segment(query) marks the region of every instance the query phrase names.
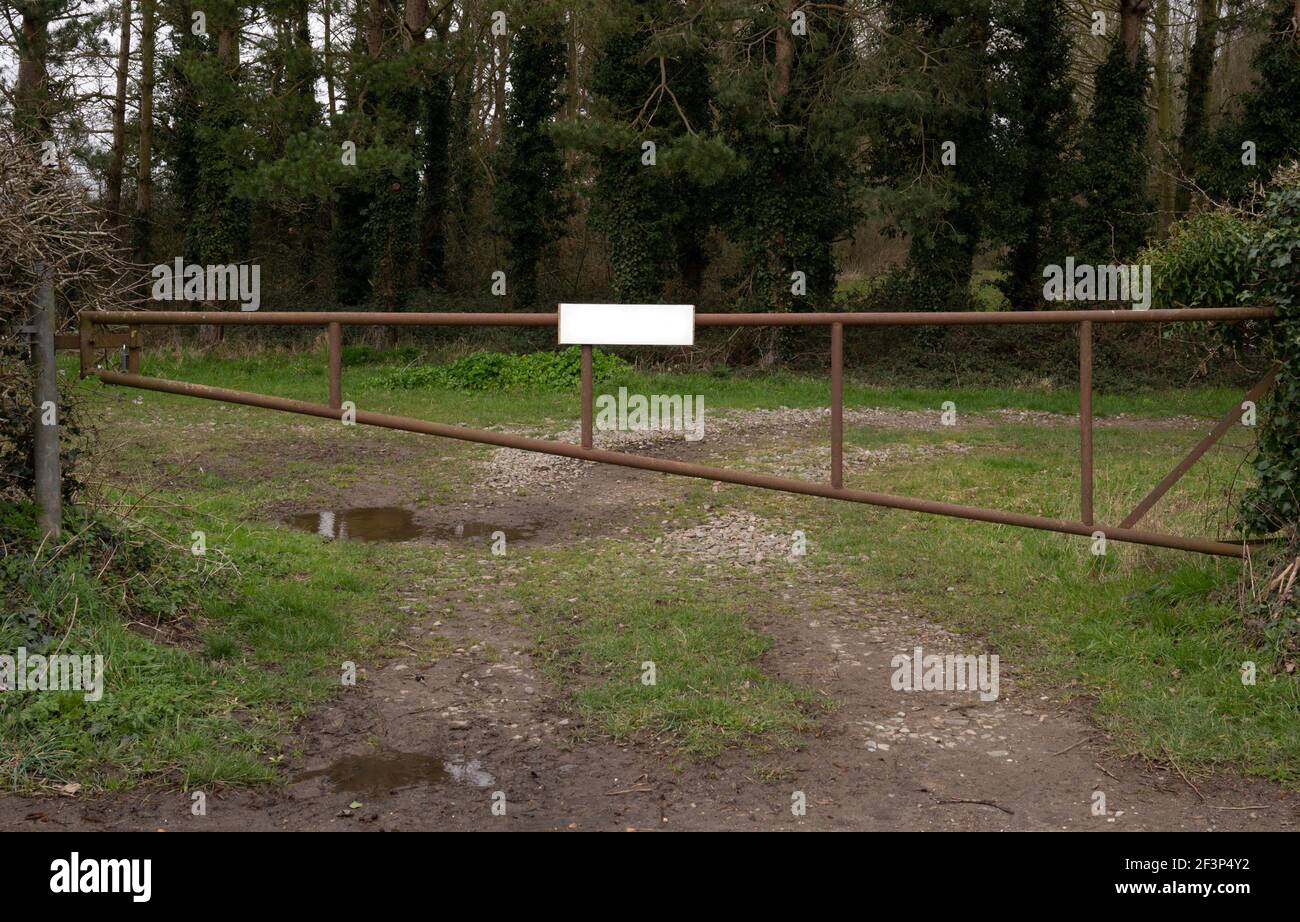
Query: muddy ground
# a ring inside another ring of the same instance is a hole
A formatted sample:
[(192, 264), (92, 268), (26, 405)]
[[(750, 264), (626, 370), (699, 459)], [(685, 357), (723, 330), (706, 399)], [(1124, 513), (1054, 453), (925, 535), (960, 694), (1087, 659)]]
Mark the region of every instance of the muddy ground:
[[(731, 750), (705, 762), (691, 761), (649, 739), (621, 746), (582, 724), (533, 663), (528, 633), (495, 581), (466, 594), (452, 616), (431, 611), (409, 640), (436, 635), (450, 639), (452, 652), (437, 659), (400, 640), (391, 644), (363, 682), (303, 722), (292, 748), (304, 755), (284, 767), (283, 787), (207, 792), (207, 816), (192, 816), (190, 794), (164, 787), (85, 798), (0, 797), (0, 828), (7, 830), (814, 830), (1286, 830), (1300, 824), (1300, 799), (1273, 783), (1230, 776), (1188, 778), (1177, 768), (1117, 758), (1079, 700), (1064, 706), (1050, 688), (1026, 692), (1004, 668), (1000, 698), (899, 694), (889, 684), (891, 656), (919, 645), (936, 653), (969, 649), (970, 644), (904, 609), (886, 593), (865, 596), (813, 574), (778, 584), (781, 598), (808, 613), (802, 620), (754, 610), (753, 626), (775, 639), (761, 666), (771, 674), (818, 691), (835, 703), (794, 747)], [(515, 529), (521, 549), (578, 535), (608, 534), (655, 516), (682, 494), (682, 482), (655, 474), (501, 451), (488, 456), (473, 496), (408, 517), (431, 539), (466, 513)], [(625, 436), (620, 445), (647, 453), (702, 458), (701, 449), (675, 442)], [(400, 476), (391, 485), (348, 500), (356, 505), (407, 505)], [(819, 421), (751, 416), (743, 423), (757, 446), (765, 426), (786, 431)], [(763, 556), (762, 521), (742, 514), (713, 524), (728, 535), (755, 526), (754, 558)], [(429, 463), (440, 452), (436, 440), (411, 437), (403, 464)], [(710, 553), (709, 525), (675, 540)], [(726, 593), (731, 566), (762, 564), (718, 558), (718, 593)], [(1091, 796), (1106, 793), (1107, 815), (1093, 816)], [(803, 475), (822, 462), (812, 456), (790, 462)], [(791, 805), (801, 793), (807, 815), (795, 816)], [(412, 585), (408, 595), (418, 599), (426, 587)]]

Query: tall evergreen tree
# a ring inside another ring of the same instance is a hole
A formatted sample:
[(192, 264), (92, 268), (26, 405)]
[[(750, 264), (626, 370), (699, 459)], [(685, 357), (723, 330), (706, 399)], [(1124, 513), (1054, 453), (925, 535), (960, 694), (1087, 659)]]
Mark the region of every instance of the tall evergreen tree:
[(1146, 99), (1151, 70), (1145, 49), (1139, 42), (1134, 58), (1130, 60), (1131, 49), (1122, 40), (1115, 43), (1096, 72), (1093, 104), (1080, 143), (1079, 191), (1083, 200), (1075, 211), (1073, 223), (1074, 255), (1078, 260), (1096, 263), (1129, 262), (1137, 255), (1154, 228), (1155, 201), (1149, 191), (1146, 147), (1150, 119)]
[(657, 301), (673, 276), (681, 277), (688, 297), (697, 292), (707, 258), (703, 250), (711, 216), (710, 200), (687, 169), (676, 163), (677, 146), (709, 128), (709, 76), (704, 51), (696, 37), (656, 40), (655, 31), (672, 25), (681, 7), (671, 0), (621, 0), (613, 9), (593, 66), (591, 82), (592, 111), (574, 142), (593, 151), (594, 169), (589, 217), (592, 226), (606, 237), (612, 271), (610, 283), (615, 297), (624, 301)]
[(250, 227), (248, 200), (239, 193), (240, 178), (249, 170), (252, 147), (246, 126), (250, 123), (247, 98), (241, 86), (240, 47), (243, 9), (233, 0), (205, 3), (209, 38), (204, 53), (191, 64), (189, 76), (197, 88), (199, 108), (196, 133), (197, 153), (197, 186), (196, 209), (191, 218), (195, 257), (202, 264), (228, 264), (247, 256)]
[(993, 150), (991, 99), (991, 68), (992, 8), (987, 0), (887, 0), (888, 33), (883, 52), (896, 86), (879, 95), (873, 106), (871, 141), (872, 178), (877, 182), (876, 198), (892, 222), (888, 230), (905, 233), (910, 239), (904, 286), (898, 294), (914, 309), (962, 309), (970, 304), (969, 286), (975, 257), (984, 234), (992, 173), (996, 166)]
[[(420, 83), (423, 73), (423, 53), (411, 47), (402, 3), (397, 0), (371, 0), (354, 11), (353, 41), (344, 82), (346, 104), (337, 121), (339, 140), (355, 148), (355, 165), (347, 166), (335, 185), (333, 252), (336, 294), (344, 304), (357, 304), (367, 300), (380, 310), (393, 310), (405, 305), (416, 275), (420, 180), (418, 166), (417, 127), (420, 117)], [(381, 336), (392, 336), (389, 327)]]
[[(191, 0), (163, 0), (159, 7), (161, 21), (167, 25), (172, 45), (161, 61), (159, 150), (167, 169), (167, 183), (178, 213), (188, 219), (199, 209), (200, 144), (199, 137), (200, 105), (199, 74), (208, 43), (206, 37), (196, 34), (193, 29), (194, 6)], [(188, 261), (198, 261), (197, 227), (187, 220), (184, 225), (181, 255)], [(138, 230), (137, 249), (151, 246), (150, 226), (144, 217)]]
[(1071, 27), (1064, 0), (1011, 0), (999, 13), (1006, 44), (996, 98), (999, 130), (997, 181), (1005, 203), (998, 216), (998, 236), (1005, 244), (1003, 292), (1014, 308), (1031, 308), (1041, 300), (1042, 265), (1058, 258), (1065, 243), (1065, 223), (1070, 200), (1069, 171), (1075, 114), (1074, 83), (1070, 75)]
[(855, 194), (860, 173), (858, 157), (866, 95), (860, 82), (853, 21), (844, 7), (800, 8), (794, 1), (760, 5), (738, 29), (717, 82), (723, 140), (745, 167), (719, 193), (729, 207), (721, 222), (740, 253), (740, 272), (731, 280), (743, 305), (770, 310), (805, 310), (826, 307), (834, 294), (837, 271), (833, 246), (851, 233), (858, 216)]
[(1219, 27), (1219, 0), (1197, 0), (1196, 36), (1189, 54), (1186, 84), (1183, 127), (1179, 142), (1179, 161), (1183, 181), (1176, 190), (1175, 209), (1178, 214), (1184, 214), (1189, 208), (1192, 200), (1191, 185), (1197, 178), (1208, 123), (1211, 87)]
[(521, 21), (511, 36), (509, 62), (509, 87), (502, 138), (496, 157), (497, 173), (493, 204), (495, 229), (505, 242), (507, 285), (513, 307), (524, 310), (538, 307), (538, 268), (547, 249), (561, 233), (569, 213), (564, 188), (564, 158), (549, 130), (562, 105), (566, 62), (563, 23), (556, 9), (549, 5), (529, 11), (525, 20), (522, 9), (514, 16)]

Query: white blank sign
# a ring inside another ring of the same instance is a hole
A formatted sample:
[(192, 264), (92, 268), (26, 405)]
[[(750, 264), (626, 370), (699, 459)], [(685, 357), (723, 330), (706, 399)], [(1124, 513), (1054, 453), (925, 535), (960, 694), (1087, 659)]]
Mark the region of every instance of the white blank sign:
[(564, 345), (630, 345), (689, 346), (694, 344), (694, 305), (628, 304), (559, 304), (559, 344)]

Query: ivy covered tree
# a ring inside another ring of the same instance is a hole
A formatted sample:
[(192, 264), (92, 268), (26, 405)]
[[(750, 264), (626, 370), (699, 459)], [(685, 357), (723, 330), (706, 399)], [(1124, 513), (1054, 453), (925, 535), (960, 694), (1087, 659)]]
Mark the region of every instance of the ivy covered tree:
[(1146, 96), (1151, 72), (1145, 47), (1139, 42), (1131, 49), (1122, 39), (1113, 44), (1103, 63), (1096, 69), (1093, 105), (1080, 138), (1080, 164), (1077, 193), (1083, 198), (1073, 217), (1074, 256), (1077, 260), (1096, 263), (1129, 262), (1139, 253), (1154, 228), (1155, 201), (1149, 190), (1146, 148), (1149, 120)]
[(1071, 198), (1070, 169), (1074, 143), (1075, 87), (1070, 72), (1072, 42), (1065, 0), (1011, 0), (1000, 10), (1004, 36), (999, 70), (1003, 75), (994, 93), (998, 111), (997, 152), (1002, 203), (997, 212), (996, 233), (1007, 249), (1002, 264), (1005, 274), (1000, 287), (1013, 308), (1030, 309), (1042, 300), (1042, 267), (1063, 257)]
[(827, 307), (834, 294), (836, 279), (835, 243), (850, 236), (859, 212), (855, 194), (860, 173), (861, 119), (868, 94), (860, 81), (853, 20), (845, 6), (803, 6), (790, 0), (747, 5), (737, 27), (728, 35), (716, 80), (721, 137), (740, 165), (717, 193), (729, 204), (721, 224), (738, 250), (740, 269), (730, 281), (742, 306), (766, 310), (806, 310)]
[(1258, 534), (1289, 530), (1293, 537), (1300, 526), (1300, 163), (1282, 169), (1266, 201), (1259, 236), (1249, 255), (1256, 269), (1249, 301), (1276, 309), (1276, 319), (1268, 325), (1268, 343), (1279, 373), (1265, 409), (1253, 463), (1259, 482), (1244, 496), (1243, 511), (1246, 525)]
[(1220, 0), (1197, 0), (1196, 35), (1190, 50), (1184, 96), (1184, 121), (1179, 143), (1179, 163), (1184, 181), (1176, 189), (1175, 208), (1179, 214), (1187, 213), (1192, 200), (1191, 183), (1196, 181), (1202, 159), (1208, 126), (1211, 85), (1220, 25), (1219, 14)]
[(249, 203), (241, 188), (243, 178), (251, 166), (252, 145), (249, 130), (249, 101), (241, 80), (240, 42), (242, 31), (242, 7), (232, 0), (205, 3), (201, 13), (207, 17), (207, 36), (200, 53), (186, 60), (187, 77), (198, 96), (195, 135), (197, 167), (194, 211), (190, 225), (195, 259), (202, 264), (228, 264), (247, 258), (249, 242)]
[(557, 8), (549, 4), (525, 11), (520, 6), (514, 14), (509, 57), (509, 87), (501, 142), (497, 154), (493, 212), (495, 229), (505, 243), (507, 286), (513, 307), (525, 311), (539, 306), (538, 268), (548, 248), (562, 232), (570, 210), (565, 188), (565, 165), (562, 153), (551, 133), (552, 124), (561, 109), (566, 68), (563, 21)]
[(1239, 116), (1222, 125), (1202, 147), (1200, 154), (1203, 161), (1200, 184), (1211, 197), (1222, 200), (1240, 200), (1249, 194), (1252, 185), (1266, 183), (1278, 167), (1300, 157), (1300, 25), (1294, 0), (1269, 0), (1266, 38), (1256, 51), (1253, 60), (1256, 77), (1253, 87), (1244, 95)]
[(678, 277), (688, 298), (697, 293), (707, 260), (705, 244), (711, 220), (710, 197), (692, 172), (692, 159), (678, 155), (711, 129), (708, 59), (700, 35), (678, 28), (685, 6), (672, 0), (621, 0), (608, 11), (590, 81), (591, 115), (560, 133), (571, 144), (589, 150), (594, 164), (588, 219), (607, 241), (611, 270), (610, 285), (615, 296), (621, 301), (658, 301), (669, 281)]
[[(159, 6), (160, 19), (168, 28), (170, 46), (161, 57), (159, 72), (159, 152), (166, 167), (167, 186), (178, 213), (191, 216), (198, 208), (199, 173), (199, 129), (200, 109), (197, 71), (201, 65), (206, 43), (193, 29), (193, 5), (187, 0), (164, 0)], [(179, 255), (190, 261), (197, 261), (197, 241), (193, 229), (187, 227), (183, 234)], [(157, 257), (153, 250), (156, 243), (150, 221), (139, 233), (136, 244), (142, 253)]]

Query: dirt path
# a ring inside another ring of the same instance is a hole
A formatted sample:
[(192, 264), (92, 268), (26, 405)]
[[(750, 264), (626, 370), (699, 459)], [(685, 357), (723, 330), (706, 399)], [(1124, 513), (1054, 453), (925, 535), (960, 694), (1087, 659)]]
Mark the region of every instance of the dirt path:
[[(761, 665), (768, 673), (819, 691), (834, 704), (797, 748), (728, 752), (703, 764), (684, 761), (646, 741), (621, 747), (585, 727), (567, 709), (529, 654), (529, 629), (504, 590), (510, 579), (494, 569), (492, 578), (464, 593), (450, 614), (431, 615), (383, 652), (389, 659), (369, 670), (365, 681), (304, 722), (281, 789), (208, 791), (207, 816), (193, 816), (189, 794), (164, 788), (90, 798), (0, 798), (0, 828), (8, 830), (115, 829), (510, 830), (740, 829), (1209, 830), (1291, 829), (1300, 823), (1300, 799), (1267, 782), (1226, 778), (1187, 780), (1178, 773), (1108, 756), (1103, 735), (1076, 709), (1021, 690), (1004, 668), (999, 699), (893, 690), (890, 658), (918, 646), (936, 654), (968, 650), (960, 639), (910, 613), (886, 596), (865, 596), (816, 576), (778, 584), (784, 608), (805, 616), (753, 611), (754, 625), (776, 641)], [(650, 473), (511, 455), (492, 456), (479, 494), (465, 505), (498, 522), (546, 521), (542, 538), (597, 532), (643, 516), (675, 495), (669, 481)], [(449, 638), (453, 650), (440, 658), (415, 652), (423, 635)], [(578, 498), (607, 497), (597, 510), (579, 510)], [(1092, 815), (1096, 791), (1106, 794), (1106, 815)], [(726, 593), (731, 571), (722, 563), (716, 592)], [(430, 596), (437, 588), (414, 584), (403, 595)], [(805, 816), (791, 812), (798, 797), (807, 805)]]

